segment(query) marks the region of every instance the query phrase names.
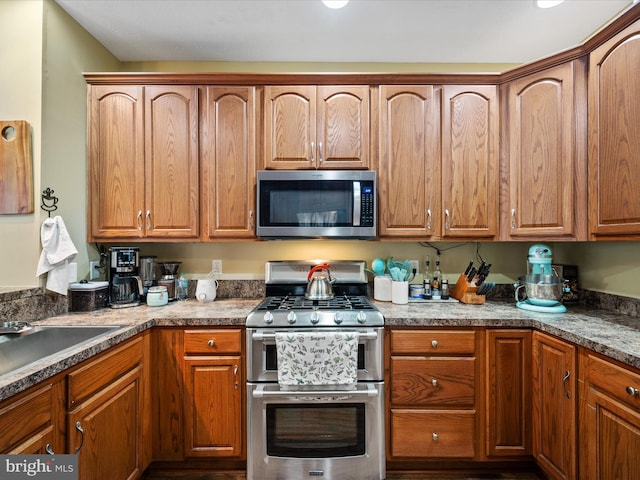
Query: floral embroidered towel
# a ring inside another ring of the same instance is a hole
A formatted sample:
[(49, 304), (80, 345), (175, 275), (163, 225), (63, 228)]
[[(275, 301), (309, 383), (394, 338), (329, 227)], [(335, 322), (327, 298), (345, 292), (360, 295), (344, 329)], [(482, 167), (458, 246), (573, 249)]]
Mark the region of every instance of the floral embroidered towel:
[(275, 337), (276, 341), (278, 368), (278, 381), (280, 385), (293, 386), (346, 385), (354, 385), (357, 381), (357, 366), (358, 332), (278, 332)]

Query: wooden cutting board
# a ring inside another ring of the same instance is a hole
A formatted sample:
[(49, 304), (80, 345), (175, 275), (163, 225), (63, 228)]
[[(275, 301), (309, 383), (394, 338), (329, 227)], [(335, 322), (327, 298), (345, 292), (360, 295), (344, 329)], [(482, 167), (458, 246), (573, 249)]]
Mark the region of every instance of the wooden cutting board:
[(0, 121), (0, 214), (21, 214), (34, 213), (33, 175), (31, 139), (29, 124), (23, 120), (14, 121)]

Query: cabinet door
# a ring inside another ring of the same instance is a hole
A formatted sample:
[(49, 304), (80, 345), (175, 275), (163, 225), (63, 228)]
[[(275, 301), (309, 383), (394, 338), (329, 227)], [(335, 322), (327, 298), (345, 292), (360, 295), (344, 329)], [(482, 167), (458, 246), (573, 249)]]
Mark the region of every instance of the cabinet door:
[[(576, 116), (575, 107), (577, 101), (575, 88), (585, 83), (583, 63), (575, 61), (513, 81), (507, 87), (508, 114), (506, 127), (509, 133), (508, 175), (509, 199), (503, 212), (505, 240), (512, 238), (545, 238), (586, 239), (586, 164), (581, 134), (586, 136), (582, 123), (586, 121), (586, 116)], [(583, 87), (577, 94), (585, 92)]]
[(356, 168), (366, 169), (369, 165), (369, 139), (370, 125), (369, 86), (319, 86), (317, 92), (317, 167), (325, 169)]
[(533, 452), (537, 462), (550, 479), (576, 479), (576, 352), (574, 346), (539, 332), (534, 332), (533, 337)]
[(146, 184), (144, 222), (147, 236), (157, 238), (197, 238), (199, 221), (198, 210), (199, 197), (198, 160), (198, 101), (197, 88), (192, 86), (147, 86), (145, 90), (145, 136), (146, 140), (145, 159), (145, 174)]
[(439, 234), (440, 203), (440, 164), (438, 134), (439, 128), (437, 107), (432, 86), (380, 86), (379, 119), (380, 123), (379, 142), (380, 140), (378, 174), (380, 225), (379, 234), (383, 237), (411, 237), (428, 238)]
[(593, 237), (627, 235), (640, 239), (640, 155), (640, 128), (640, 83), (637, 78), (640, 61), (640, 22), (636, 22), (591, 53), (589, 59), (589, 211), (589, 223), (590, 233)]
[(494, 238), (498, 232), (498, 147), (499, 131), (497, 93), (496, 86), (462, 86), (448, 85), (443, 87), (442, 106), (442, 238), (466, 237), (471, 238)]
[(89, 190), (88, 198), (89, 240), (117, 238), (135, 238), (143, 236), (144, 196), (145, 175), (144, 166), (144, 137), (143, 88), (139, 86), (91, 86), (89, 93), (89, 107), (90, 111), (89, 126), (88, 178)]
[(243, 423), (242, 419), (243, 409), (243, 399), (241, 386), (244, 382), (240, 356), (222, 356), (218, 357), (186, 357), (185, 362), (184, 408), (185, 416), (185, 456), (238, 457), (243, 456)]
[(512, 330), (490, 330), (486, 331), (487, 359), (487, 396), (486, 400), (487, 410), (487, 439), (486, 454), (491, 457), (502, 457), (525, 456), (531, 454), (531, 330)]
[(67, 422), (68, 450), (72, 453), (78, 451), (78, 465), (80, 478), (84, 480), (119, 480), (139, 478), (146, 467), (142, 462), (142, 414), (143, 410), (141, 378), (142, 367), (138, 366), (91, 397), (69, 413)]
[(265, 124), (264, 153), (265, 169), (304, 169), (315, 168), (316, 162), (316, 86), (266, 86), (264, 90), (265, 96)]
[(201, 169), (202, 173), (202, 220), (204, 232), (203, 239), (228, 238), (250, 238), (254, 236), (255, 183), (256, 169), (255, 154), (256, 95), (254, 87), (216, 87), (210, 86), (205, 89), (205, 98)]

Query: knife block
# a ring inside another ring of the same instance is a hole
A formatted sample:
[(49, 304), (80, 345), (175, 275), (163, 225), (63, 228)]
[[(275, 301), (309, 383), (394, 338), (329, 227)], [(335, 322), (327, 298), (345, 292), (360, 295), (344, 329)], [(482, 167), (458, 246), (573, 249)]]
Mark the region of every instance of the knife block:
[(476, 293), (479, 287), (471, 284), (467, 279), (465, 275), (461, 274), (459, 278), (450, 293), (450, 296), (466, 304), (484, 304), (486, 300), (486, 295), (479, 295)]

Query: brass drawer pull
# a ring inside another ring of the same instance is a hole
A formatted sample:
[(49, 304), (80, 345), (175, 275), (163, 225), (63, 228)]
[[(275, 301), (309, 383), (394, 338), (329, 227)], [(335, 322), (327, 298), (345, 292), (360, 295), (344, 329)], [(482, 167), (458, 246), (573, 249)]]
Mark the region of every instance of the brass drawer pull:
[(432, 382), (432, 386), (437, 388), (438, 386), (438, 380), (434, 378), (433, 380), (432, 378), (431, 384)]
[(436, 340), (432, 340), (431, 344), (433, 348), (437, 348), (438, 346), (438, 341)]
[(209, 347), (213, 347), (215, 344), (215, 340), (213, 339), (209, 339), (211, 340), (208, 340), (207, 344)]
[(631, 386), (627, 386), (625, 390), (626, 390), (627, 394), (634, 397), (638, 397), (639, 393), (639, 391), (638, 389)]
[(432, 437), (434, 441), (438, 441), (439, 437), (438, 434), (434, 432), (433, 434), (432, 432)]

